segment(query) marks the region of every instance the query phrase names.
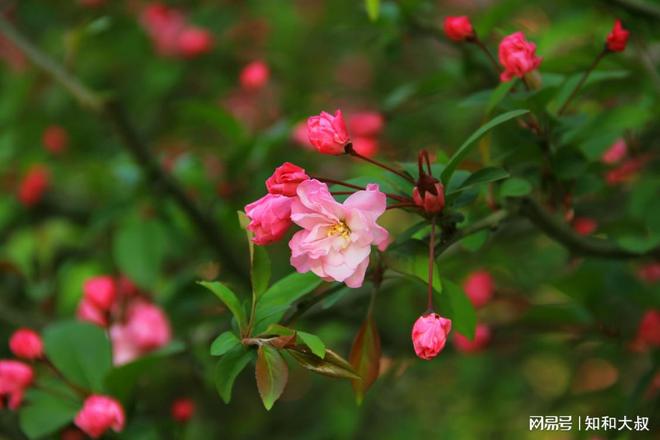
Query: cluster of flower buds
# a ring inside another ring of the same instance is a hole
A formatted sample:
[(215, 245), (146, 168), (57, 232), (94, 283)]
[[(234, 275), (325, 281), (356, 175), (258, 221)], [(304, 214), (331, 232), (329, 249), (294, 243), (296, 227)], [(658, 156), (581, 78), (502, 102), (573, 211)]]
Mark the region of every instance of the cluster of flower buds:
[(117, 432), (121, 432), (125, 424), (125, 416), (123, 408), (119, 402), (111, 397), (103, 395), (91, 395), (84, 401), (82, 409), (78, 412), (74, 420), (75, 425), (92, 438), (99, 438), (107, 431), (111, 429)]
[(5, 408), (5, 401), (8, 408), (12, 410), (18, 409), (22, 402), (25, 391), (33, 382), (34, 378), (34, 372), (32, 366), (23, 361), (34, 361), (43, 358), (44, 354), (43, 343), (39, 334), (32, 330), (27, 328), (21, 328), (14, 332), (10, 338), (9, 343), (9, 347), (12, 353), (21, 360), (0, 360), (0, 409)]
[(210, 51), (213, 45), (213, 36), (209, 31), (203, 28), (191, 25), (187, 21), (183, 13), (178, 10), (159, 3), (153, 3), (146, 6), (141, 14), (141, 22), (152, 41), (158, 53), (163, 56), (173, 57), (194, 58)]
[(171, 331), (169, 322), (163, 310), (138, 292), (134, 285), (128, 280), (123, 278), (118, 281), (109, 276), (99, 276), (86, 280), (83, 287), (83, 297), (78, 306), (78, 318), (109, 329), (110, 336), (113, 348), (113, 360), (116, 365), (122, 365), (165, 345), (171, 340)]

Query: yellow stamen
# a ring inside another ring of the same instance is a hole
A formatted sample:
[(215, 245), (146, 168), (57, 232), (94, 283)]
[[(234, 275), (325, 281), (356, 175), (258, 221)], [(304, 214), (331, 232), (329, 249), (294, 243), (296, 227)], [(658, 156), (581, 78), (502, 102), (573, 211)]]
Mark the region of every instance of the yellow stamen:
[(327, 237), (339, 235), (346, 239), (350, 238), (349, 237), (351, 232), (349, 228), (344, 221), (340, 221), (328, 228), (327, 233)]

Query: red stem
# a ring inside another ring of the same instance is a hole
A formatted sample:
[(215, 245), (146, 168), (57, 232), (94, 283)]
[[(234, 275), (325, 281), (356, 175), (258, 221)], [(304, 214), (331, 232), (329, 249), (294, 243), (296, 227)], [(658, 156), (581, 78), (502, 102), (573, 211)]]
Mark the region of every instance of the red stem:
[(497, 72), (501, 72), (502, 70), (501, 66), (500, 66), (495, 58), (482, 41), (477, 38), (476, 34), (473, 40), (470, 40), (479, 47), (485, 54), (490, 61), (494, 68)]
[(602, 58), (609, 52), (605, 49), (599, 53), (594, 60), (582, 77), (574, 89), (569, 97), (564, 104), (559, 110), (557, 114), (562, 115), (577, 94), (580, 89), (586, 81), (589, 76), (596, 67)]
[(402, 208), (411, 207), (416, 207), (418, 206), (414, 203), (400, 203), (396, 204), (393, 204), (386, 207), (387, 210), (392, 209)]
[(434, 257), (435, 253), (435, 239), (436, 219), (434, 215), (431, 220), (431, 232), (429, 242), (429, 257), (428, 280), (428, 302), (427, 304), (429, 312), (433, 310), (433, 276), (435, 261)]
[[(320, 181), (326, 183), (334, 184), (339, 185), (358, 190), (366, 190), (366, 188), (361, 186), (352, 184), (338, 180), (328, 178), (316, 177), (312, 177), (312, 178)], [(408, 202), (412, 199), (409, 198), (389, 193), (383, 193), (388, 197), (394, 200), (402, 202)], [(332, 194), (352, 194), (352, 192), (332, 192)]]
[(384, 169), (390, 172), (399, 176), (413, 184), (415, 184), (414, 179), (406, 174), (377, 161), (362, 155), (356, 152), (350, 142), (345, 148), (347, 153), (355, 157), (370, 163), (374, 165)]

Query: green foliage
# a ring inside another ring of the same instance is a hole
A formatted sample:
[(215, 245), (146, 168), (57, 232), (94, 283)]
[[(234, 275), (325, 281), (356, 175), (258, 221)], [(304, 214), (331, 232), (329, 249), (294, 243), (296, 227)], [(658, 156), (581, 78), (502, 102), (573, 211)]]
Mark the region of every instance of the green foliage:
[(261, 345), (258, 350), (256, 365), (256, 378), (258, 390), (265, 408), (269, 411), (275, 402), (281, 395), (285, 387), (288, 380), (288, 368), (284, 359), (276, 349), (268, 345)]
[(36, 390), (31, 390), (27, 396), (28, 403), (25, 407), (21, 409), (19, 416), (21, 429), (29, 439), (34, 439), (41, 438), (70, 423), (82, 406), (82, 400), (66, 398), (56, 395)]
[(241, 329), (244, 329), (247, 325), (247, 321), (244, 309), (235, 293), (222, 283), (220, 282), (212, 282), (200, 281), (199, 284), (207, 288), (217, 296), (230, 311)]
[(166, 256), (168, 235), (164, 227), (160, 222), (152, 220), (131, 221), (122, 225), (115, 235), (113, 242), (113, 253), (120, 270), (142, 287), (150, 289), (155, 287), (160, 275), (161, 267)]
[(235, 348), (220, 358), (216, 365), (215, 372), (215, 383), (217, 391), (225, 403), (231, 402), (232, 389), (236, 378), (240, 373), (254, 357), (254, 352), (241, 345)]

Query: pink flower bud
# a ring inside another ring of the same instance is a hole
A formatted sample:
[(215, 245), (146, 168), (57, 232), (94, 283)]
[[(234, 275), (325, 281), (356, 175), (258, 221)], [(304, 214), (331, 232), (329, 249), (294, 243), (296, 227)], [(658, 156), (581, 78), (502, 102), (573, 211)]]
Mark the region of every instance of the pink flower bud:
[(31, 360), (41, 358), (43, 355), (43, 342), (39, 334), (32, 330), (27, 328), (21, 328), (12, 334), (9, 341), (9, 345), (10, 349), (14, 355), (20, 358)]
[(629, 36), (629, 31), (624, 28), (621, 23), (621, 20), (617, 19), (611, 31), (608, 35), (606, 39), (606, 46), (607, 50), (614, 52), (620, 52), (625, 50)]
[(8, 401), (8, 407), (12, 410), (18, 409), (22, 402), (25, 389), (32, 383), (34, 376), (32, 368), (28, 365), (22, 362), (13, 360), (0, 360), (0, 409), (4, 408), (4, 402)]
[(169, 321), (163, 310), (159, 307), (153, 304), (143, 301), (136, 301), (129, 307), (126, 325), (135, 345), (144, 352), (159, 348), (169, 343), (171, 339), (171, 331)]
[(109, 428), (116, 432), (120, 432), (124, 429), (125, 419), (124, 411), (120, 403), (111, 397), (100, 395), (92, 395), (86, 399), (81, 410), (79, 411), (74, 420), (75, 425), (92, 438), (97, 438), (104, 434)]
[(413, 325), (412, 332), (412, 339), (414, 348), (416, 355), (422, 359), (429, 360), (435, 357), (445, 347), (447, 336), (451, 329), (451, 320), (442, 317), (434, 312), (429, 314), (420, 316)]
[(654, 283), (660, 280), (660, 262), (655, 262), (653, 263), (649, 263), (639, 268), (637, 274), (640, 279), (648, 283)]
[(240, 73), (240, 83), (243, 89), (253, 91), (260, 89), (269, 81), (270, 72), (267, 64), (262, 61), (253, 61), (245, 66)]
[(109, 310), (112, 306), (116, 297), (116, 287), (114, 279), (110, 276), (98, 276), (86, 280), (83, 286), (84, 299), (94, 305), (100, 310), (105, 311)]
[(451, 17), (445, 17), (443, 24), (443, 29), (446, 36), (450, 39), (456, 41), (460, 41), (475, 38), (474, 30), (469, 18), (466, 16), (459, 16)]
[(24, 206), (29, 207), (38, 203), (42, 198), (49, 185), (50, 178), (50, 174), (47, 168), (43, 165), (33, 165), (27, 172), (20, 183), (18, 191), (18, 199)]
[(606, 164), (611, 165), (615, 164), (619, 162), (626, 156), (627, 152), (627, 145), (624, 139), (619, 139), (609, 148), (604, 152), (601, 158), (601, 161)]
[(489, 272), (484, 270), (481, 270), (470, 273), (463, 284), (463, 289), (471, 301), (475, 308), (480, 308), (489, 302), (493, 294), (494, 286), (493, 278)]
[(526, 74), (536, 69), (540, 65), (542, 58), (536, 56), (536, 45), (526, 40), (523, 32), (517, 32), (504, 38), (499, 45), (499, 60), (505, 71), (500, 76), (501, 81), (505, 82), (510, 80), (514, 77), (522, 77)]
[(610, 185), (616, 185), (628, 182), (634, 180), (647, 163), (648, 159), (645, 157), (636, 157), (634, 158), (629, 158), (615, 168), (608, 171), (605, 176), (606, 182)]
[(455, 332), (453, 342), (457, 351), (465, 353), (472, 353), (484, 350), (490, 342), (491, 338), (491, 330), (486, 324), (478, 324), (475, 330), (474, 340), (469, 340), (467, 337)]
[(78, 304), (77, 313), (76, 315), (80, 320), (88, 322), (105, 328), (108, 324), (108, 318), (106, 312), (98, 308), (95, 304), (90, 301), (83, 298)]
[(68, 132), (62, 127), (58, 125), (51, 125), (45, 129), (42, 135), (42, 142), (45, 149), (54, 154), (58, 154), (64, 152), (68, 146), (69, 140)]
[(376, 112), (367, 111), (365, 112), (352, 113), (348, 118), (347, 124), (350, 132), (353, 137), (363, 137), (368, 138), (377, 137), (382, 131), (384, 127), (384, 118), (380, 113)]
[(178, 37), (178, 44), (181, 55), (187, 58), (194, 58), (210, 51), (213, 46), (213, 35), (207, 30), (202, 28), (190, 26), (183, 29)]
[(637, 340), (645, 346), (656, 347), (660, 347), (660, 310), (647, 310), (644, 314), (640, 322), (637, 335)]
[(598, 223), (594, 219), (586, 217), (577, 217), (573, 220), (572, 225), (573, 229), (580, 235), (589, 235), (593, 233), (598, 227)]
[(189, 398), (179, 398), (172, 403), (171, 410), (171, 415), (174, 420), (181, 423), (184, 423), (190, 420), (194, 414), (195, 410), (195, 404), (193, 400)]
[(264, 245), (272, 243), (282, 238), (292, 223), (290, 218), (291, 212), (291, 205), (293, 198), (277, 194), (268, 194), (256, 201), (246, 205), (245, 210), (247, 216), (251, 220), (247, 228), (254, 233), (253, 243), (260, 245)]
[(372, 157), (376, 155), (378, 151), (379, 147), (378, 141), (376, 139), (367, 137), (355, 137), (352, 141), (352, 145), (354, 150), (359, 154), (366, 157)]
[(308, 135), (310, 143), (320, 152), (324, 154), (339, 155), (345, 152), (344, 148), (350, 140), (341, 110), (336, 110), (334, 117), (326, 112), (321, 112), (320, 116), (313, 116), (308, 119), (307, 123)]
[(270, 194), (279, 194), (291, 197), (296, 196), (296, 190), (299, 184), (309, 178), (304, 169), (286, 161), (282, 166), (277, 167), (273, 175), (266, 180), (266, 186)]
[(427, 189), (421, 188), (420, 190), (420, 185), (415, 186), (413, 190), (413, 199), (416, 205), (422, 208), (429, 213), (441, 212), (445, 205), (444, 187), (441, 183), (436, 181), (433, 185)]

